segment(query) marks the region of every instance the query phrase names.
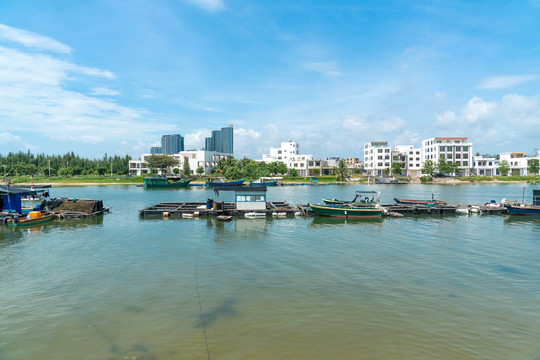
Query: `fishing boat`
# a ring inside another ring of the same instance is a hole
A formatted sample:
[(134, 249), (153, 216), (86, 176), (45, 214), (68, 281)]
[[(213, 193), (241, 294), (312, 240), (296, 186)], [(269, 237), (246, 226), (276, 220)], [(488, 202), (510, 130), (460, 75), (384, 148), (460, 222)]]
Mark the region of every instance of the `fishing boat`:
[(346, 218), (380, 218), (383, 212), (383, 208), (379, 204), (375, 203), (370, 206), (358, 206), (355, 204), (348, 204), (326, 205), (309, 205), (313, 212), (315, 214), (319, 216), (335, 217)]
[[(524, 204), (524, 196), (521, 204), (515, 201), (512, 202), (504, 201), (504, 205), (508, 211), (512, 215), (523, 215), (536, 216), (540, 216), (540, 189), (534, 189), (533, 192), (533, 204)], [(525, 188), (524, 191), (525, 194)]]
[(432, 192), (431, 196), (431, 200), (422, 200), (410, 199), (394, 198), (394, 199), (397, 204), (414, 205), (422, 205), (430, 207), (432, 207), (436, 205), (447, 205), (446, 201), (436, 200), (434, 195)]
[(176, 176), (158, 176), (156, 177), (145, 177), (143, 180), (143, 184), (145, 188), (182, 188), (187, 187), (192, 180)]
[(259, 185), (272, 186), (276, 186), (280, 183), (278, 182), (284, 178), (281, 177), (262, 177), (255, 181), (250, 180), (250, 185)]
[(376, 191), (356, 191), (355, 198), (351, 201), (335, 199), (336, 198), (330, 199), (322, 199), (323, 202), (328, 205), (351, 204), (371, 204), (379, 202), (380, 192)]
[(205, 184), (208, 186), (235, 186), (242, 185), (245, 181), (245, 179), (238, 180), (232, 181), (226, 181), (221, 179), (219, 179), (223, 181), (210, 181), (210, 179), (207, 179)]
[(9, 226), (17, 227), (24, 226), (35, 225), (43, 223), (53, 221), (53, 214), (47, 213), (43, 213), (40, 211), (30, 211), (27, 217), (23, 218), (18, 217), (14, 215), (8, 222)]

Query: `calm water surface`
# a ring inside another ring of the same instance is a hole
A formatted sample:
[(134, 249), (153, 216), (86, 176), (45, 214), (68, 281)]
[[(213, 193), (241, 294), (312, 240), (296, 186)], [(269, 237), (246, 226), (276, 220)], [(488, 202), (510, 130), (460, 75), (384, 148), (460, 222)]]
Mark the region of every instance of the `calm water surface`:
[[(30, 229), (0, 228), (0, 360), (41, 359), (496, 359), (540, 359), (540, 219), (503, 216), (433, 216), (363, 221), (308, 218), (257, 220), (237, 219), (223, 224), (211, 219), (140, 220), (139, 209), (164, 201), (204, 201), (214, 194), (204, 189), (146, 191), (133, 186), (106, 186), (52, 188), (52, 195), (100, 199), (113, 208), (110, 214), (92, 219), (57, 222)], [(483, 203), (504, 198), (521, 200), (523, 184), (459, 186), (394, 185), (381, 186), (383, 204), (393, 202), (393, 197), (424, 198), (432, 194), (453, 204)], [(270, 188), (268, 199), (293, 203), (319, 202), (322, 197), (353, 198), (355, 190), (378, 189), (365, 186), (298, 186)], [(531, 187), (527, 189), (526, 200), (531, 198)]]

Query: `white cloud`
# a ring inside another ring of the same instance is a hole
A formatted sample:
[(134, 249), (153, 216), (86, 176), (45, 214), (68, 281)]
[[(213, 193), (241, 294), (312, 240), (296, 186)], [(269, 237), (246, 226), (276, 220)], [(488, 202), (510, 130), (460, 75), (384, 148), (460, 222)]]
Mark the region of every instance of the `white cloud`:
[(339, 68), (335, 63), (331, 62), (309, 62), (305, 64), (304, 63), (304, 67), (309, 70), (328, 76), (337, 76), (342, 75), (342, 73), (339, 69)]
[(120, 92), (116, 90), (105, 88), (107, 87), (93, 87), (91, 90), (91, 95), (100, 95), (111, 96), (115, 96), (120, 94)]
[(494, 113), (497, 108), (497, 104), (494, 102), (486, 101), (477, 97), (475, 97), (469, 100), (463, 111), (463, 115), (464, 119), (470, 122), (476, 122), (480, 120), (490, 118)]
[(109, 71), (81, 66), (66, 60), (60, 60), (52, 55), (21, 51), (0, 46), (0, 122), (5, 132), (24, 138), (25, 143), (32, 136), (38, 137), (41, 144), (51, 139), (77, 143), (96, 144), (118, 144), (128, 138), (133, 145), (144, 134), (163, 133), (177, 131), (177, 126), (156, 121), (144, 110), (122, 106), (113, 101), (104, 99), (74, 91), (70, 83), (91, 81), (94, 86), (92, 94), (115, 94), (113, 90), (95, 83), (102, 79), (111, 80), (116, 77)]
[(186, 1), (207, 11), (212, 12), (223, 10), (226, 8), (222, 0), (186, 0)]
[(490, 77), (483, 79), (477, 87), (480, 89), (488, 90), (492, 90), (509, 88), (529, 82), (534, 81), (540, 79), (540, 76), (536, 75), (515, 75), (511, 76), (500, 76)]
[(448, 125), (453, 124), (458, 121), (458, 118), (454, 111), (446, 110), (443, 114), (439, 114), (435, 115), (437, 123), (443, 125)]
[(21, 44), (28, 47), (43, 50), (47, 50), (65, 54), (69, 54), (73, 51), (70, 47), (58, 41), (42, 35), (36, 34), (25, 30), (14, 28), (0, 23), (0, 39), (2, 39)]

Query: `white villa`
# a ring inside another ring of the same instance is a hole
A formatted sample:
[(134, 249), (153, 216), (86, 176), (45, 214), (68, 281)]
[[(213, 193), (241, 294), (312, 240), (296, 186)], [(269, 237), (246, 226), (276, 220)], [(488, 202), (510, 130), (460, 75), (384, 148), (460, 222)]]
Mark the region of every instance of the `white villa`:
[(364, 145), (364, 170), (368, 175), (373, 176), (380, 176), (384, 175), (385, 169), (391, 168), (391, 148), (386, 141), (372, 141)]
[(262, 161), (267, 163), (276, 162), (281, 162), (285, 164), (288, 169), (295, 169), (299, 176), (309, 176), (308, 166), (308, 162), (313, 159), (313, 155), (303, 155), (299, 154), (299, 145), (295, 142), (290, 140), (287, 142), (282, 142), (279, 148), (270, 148), (269, 154), (263, 155)]

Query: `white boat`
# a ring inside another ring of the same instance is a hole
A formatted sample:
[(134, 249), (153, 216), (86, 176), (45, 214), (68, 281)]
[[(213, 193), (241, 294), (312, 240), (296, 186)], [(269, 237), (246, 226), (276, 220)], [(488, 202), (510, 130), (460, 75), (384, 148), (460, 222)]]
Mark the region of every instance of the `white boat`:
[(252, 212), (248, 212), (244, 214), (245, 219), (246, 218), (261, 218), (266, 217), (266, 214), (264, 213)]

